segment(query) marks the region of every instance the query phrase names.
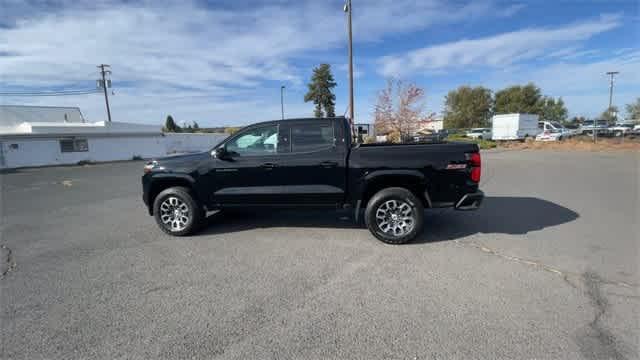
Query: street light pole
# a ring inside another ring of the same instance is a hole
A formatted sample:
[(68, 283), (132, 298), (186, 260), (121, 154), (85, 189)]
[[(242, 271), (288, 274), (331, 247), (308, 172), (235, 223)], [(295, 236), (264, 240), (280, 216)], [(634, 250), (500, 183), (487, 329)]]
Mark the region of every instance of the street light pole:
[(348, 15), (348, 43), (349, 65), (349, 108), (350, 120), (352, 131), (354, 130), (354, 97), (353, 74), (353, 60), (352, 21), (352, 9), (351, 0), (346, 0), (344, 10)]
[(285, 87), (283, 84), (281, 87), (281, 112), (282, 120), (284, 120), (284, 106), (283, 95)]

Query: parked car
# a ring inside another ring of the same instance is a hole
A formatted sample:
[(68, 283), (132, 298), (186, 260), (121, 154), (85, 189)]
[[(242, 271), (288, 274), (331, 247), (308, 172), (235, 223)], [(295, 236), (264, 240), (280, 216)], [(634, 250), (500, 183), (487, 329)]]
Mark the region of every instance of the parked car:
[(624, 136), (629, 134), (633, 132), (634, 126), (633, 124), (616, 124), (616, 125), (609, 127), (608, 132), (617, 137)]
[(536, 136), (540, 132), (538, 128), (538, 115), (532, 114), (524, 114), (515, 113), (511, 114), (501, 114), (493, 116), (492, 121), (492, 135), (491, 139), (498, 141), (501, 140), (523, 140), (527, 138)]
[(448, 137), (448, 133), (446, 130), (434, 131), (423, 131), (415, 135), (412, 140), (416, 143), (438, 143), (444, 141)]
[(352, 209), (356, 223), (364, 207), (364, 222), (374, 236), (384, 242), (398, 245), (414, 238), (422, 231), (424, 220), (424, 208), (451, 207), (457, 210), (473, 210), (479, 207), (485, 195), (479, 189), (481, 170), (481, 158), (477, 144), (466, 143), (414, 144), (353, 144), (348, 120), (340, 118), (282, 120), (259, 123), (246, 127), (225, 140), (210, 151), (202, 153), (156, 159), (146, 164), (142, 178), (143, 201), (161, 229), (168, 234), (179, 236), (194, 233), (203, 222), (206, 211), (235, 209), (249, 207), (293, 207), (300, 210), (311, 208), (338, 209)]
[[(558, 122), (544, 121), (538, 122), (538, 126), (541, 131), (540, 135), (545, 135), (540, 137), (545, 139), (552, 138), (558, 140), (562, 140), (574, 136), (575, 132), (571, 130), (566, 128)], [(538, 136), (535, 138), (538, 139)], [(547, 132), (547, 134), (543, 133)]]
[(537, 141), (561, 141), (565, 139), (565, 138), (562, 133), (558, 130), (544, 130), (544, 131), (537, 135), (535, 139)]
[(594, 131), (599, 135), (605, 136), (609, 135), (608, 122), (605, 120), (596, 120), (598, 121), (590, 120), (585, 120), (581, 125), (578, 131), (578, 133), (585, 135), (593, 135)]
[(474, 139), (491, 139), (492, 137), (492, 132), (490, 128), (474, 128), (472, 129), (466, 133), (466, 137), (468, 137)]

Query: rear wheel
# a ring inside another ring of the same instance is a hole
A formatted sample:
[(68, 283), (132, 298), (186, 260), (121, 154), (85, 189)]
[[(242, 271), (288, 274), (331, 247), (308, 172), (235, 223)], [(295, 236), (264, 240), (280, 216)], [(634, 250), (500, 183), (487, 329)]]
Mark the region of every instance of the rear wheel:
[(372, 234), (381, 241), (391, 244), (403, 244), (413, 239), (422, 231), (424, 223), (424, 209), (420, 200), (410, 191), (404, 188), (396, 187), (384, 189), (375, 194), (369, 201), (365, 211), (365, 223)]
[(156, 221), (159, 226), (165, 233), (176, 236), (183, 236), (191, 234), (197, 230), (201, 224), (204, 217), (204, 212), (202, 208), (196, 200), (189, 189), (182, 187), (172, 187), (162, 191), (154, 200), (154, 216)]

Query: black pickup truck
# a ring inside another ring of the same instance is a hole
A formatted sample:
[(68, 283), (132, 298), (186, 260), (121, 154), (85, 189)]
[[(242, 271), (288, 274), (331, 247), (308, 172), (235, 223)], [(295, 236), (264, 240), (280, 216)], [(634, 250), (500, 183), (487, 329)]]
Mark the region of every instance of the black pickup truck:
[(481, 171), (481, 159), (477, 145), (468, 143), (408, 144), (353, 144), (349, 122), (344, 117), (331, 118), (296, 119), (258, 123), (246, 127), (223, 141), (209, 152), (161, 158), (147, 163), (142, 178), (143, 200), (163, 231), (172, 235), (182, 236), (195, 232), (203, 221), (207, 211), (266, 206), (279, 207), (345, 209), (354, 211), (354, 218), (357, 222), (364, 207), (364, 222), (373, 235), (384, 242), (395, 244), (405, 243), (415, 237), (423, 230), (424, 208), (452, 207), (458, 210), (470, 210), (478, 208), (484, 196), (478, 187)]

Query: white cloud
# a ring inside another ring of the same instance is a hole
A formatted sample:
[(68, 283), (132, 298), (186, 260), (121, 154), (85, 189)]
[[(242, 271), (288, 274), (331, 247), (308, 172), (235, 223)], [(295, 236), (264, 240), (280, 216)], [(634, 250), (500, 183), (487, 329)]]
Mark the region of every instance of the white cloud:
[[(609, 71), (620, 71), (620, 75), (615, 78), (615, 90), (614, 103), (623, 109), (625, 104), (630, 102), (636, 97), (640, 96), (638, 89), (640, 82), (640, 50), (616, 57), (588, 62), (561, 62), (529, 72), (526, 76), (527, 80), (534, 81), (548, 94), (554, 96), (563, 96), (569, 109), (580, 109), (582, 115), (595, 116), (601, 113), (608, 105), (609, 78), (605, 73)], [(523, 74), (514, 78), (520, 77), (525, 81)]]
[(533, 28), (504, 33), (488, 37), (470, 40), (466, 39), (457, 41), (413, 50), (405, 54), (384, 56), (380, 61), (381, 66), (380, 73), (385, 76), (399, 76), (417, 72), (430, 71), (440, 71), (444, 69), (478, 67), (489, 67), (496, 68), (518, 63), (536, 58), (550, 51), (558, 51), (565, 47), (571, 47), (596, 35), (618, 27), (620, 23), (619, 17), (614, 15), (604, 15), (598, 19), (555, 28)]
[[(344, 14), (341, 1), (302, 0), (289, 3), (275, 2), (264, 4), (206, 7), (199, 2), (149, 1), (141, 2), (55, 0), (50, 2), (6, 0), (0, 18), (0, 89), (38, 89), (92, 87), (97, 76), (96, 64), (111, 63), (116, 94), (112, 101), (114, 118), (118, 120), (153, 122), (171, 113), (203, 122), (248, 122), (270, 116), (266, 109), (279, 107), (279, 96), (274, 96), (273, 82), (289, 84), (298, 89), (310, 69), (298, 69), (296, 60), (301, 57), (323, 59), (330, 51), (341, 51), (346, 42)], [(356, 4), (354, 11), (354, 31), (360, 41), (378, 41), (388, 34), (414, 31), (438, 24), (465, 22), (478, 18), (511, 15), (497, 11), (499, 7), (491, 0), (452, 4), (443, 0), (373, 0)], [(10, 98), (1, 101), (80, 106), (91, 120), (102, 120), (105, 116), (101, 97), (94, 96), (51, 98)], [(310, 106), (304, 106), (301, 95), (291, 91), (291, 116), (308, 114)]]

